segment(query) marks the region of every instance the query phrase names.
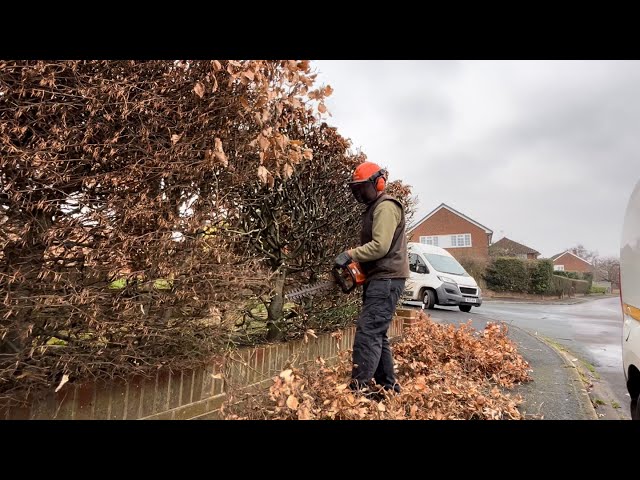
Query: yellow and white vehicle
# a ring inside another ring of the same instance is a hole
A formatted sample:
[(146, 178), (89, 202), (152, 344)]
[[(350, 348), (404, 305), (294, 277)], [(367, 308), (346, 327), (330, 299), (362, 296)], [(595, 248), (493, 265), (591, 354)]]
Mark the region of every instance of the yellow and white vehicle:
[(628, 391), (631, 397), (631, 417), (636, 420), (640, 420), (640, 180), (632, 193), (626, 211), (621, 241), (620, 260), (620, 277), (621, 287), (620, 292), (623, 315), (623, 330), (622, 347), (623, 365)]

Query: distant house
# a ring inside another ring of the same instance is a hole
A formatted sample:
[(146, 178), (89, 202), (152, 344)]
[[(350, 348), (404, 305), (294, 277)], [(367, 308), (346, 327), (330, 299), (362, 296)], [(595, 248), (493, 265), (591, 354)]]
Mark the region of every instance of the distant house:
[(409, 241), (438, 246), (445, 249), (458, 259), (465, 258), (475, 258), (489, 260), (489, 248), (493, 231), (449, 206), (442, 203), (408, 229)]
[(492, 257), (515, 257), (525, 259), (537, 259), (540, 253), (534, 249), (504, 237), (489, 246), (489, 255)]
[(554, 267), (554, 271), (570, 271), (575, 272), (588, 273), (593, 271), (593, 264), (569, 251), (562, 252), (551, 257)]

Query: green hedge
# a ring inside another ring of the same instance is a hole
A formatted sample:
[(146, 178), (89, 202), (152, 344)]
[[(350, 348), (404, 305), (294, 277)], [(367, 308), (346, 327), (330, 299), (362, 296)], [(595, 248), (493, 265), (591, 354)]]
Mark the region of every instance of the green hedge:
[[(495, 258), (487, 268), (484, 277), (487, 283), (488, 288), (495, 291), (540, 294), (557, 294), (588, 293), (591, 287), (590, 274), (586, 277), (590, 280), (582, 280), (575, 278), (570, 278), (570, 275), (554, 275), (552, 260), (527, 260), (510, 257)], [(564, 274), (570, 274), (576, 272), (560, 272)]]
[(550, 293), (561, 295), (559, 294), (569, 295), (578, 293), (585, 294), (589, 293), (591, 286), (591, 282), (584, 280), (580, 280), (569, 278), (563, 276), (553, 275), (552, 284), (552, 290)]
[(553, 265), (552, 260), (528, 260), (527, 264), (530, 276), (529, 288), (528, 293), (541, 294), (549, 293), (552, 287)]
[(562, 276), (568, 278), (577, 279), (581, 279), (580, 274), (579, 272), (565, 271), (554, 271), (553, 274), (558, 276)]
[(493, 260), (493, 262), (488, 266), (484, 277), (487, 283), (488, 288), (495, 291), (504, 291), (525, 293), (529, 291), (530, 277), (530, 271), (526, 261), (516, 258), (500, 257)]
[(554, 271), (553, 274), (556, 275), (579, 280), (583, 280), (587, 281), (592, 280), (593, 276), (591, 272), (584, 272), (566, 271)]

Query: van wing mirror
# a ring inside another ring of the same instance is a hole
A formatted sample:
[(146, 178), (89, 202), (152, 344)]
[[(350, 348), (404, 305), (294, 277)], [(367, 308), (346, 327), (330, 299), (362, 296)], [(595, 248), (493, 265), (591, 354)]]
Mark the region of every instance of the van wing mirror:
[(418, 265), (416, 271), (418, 273), (423, 274), (427, 274), (428, 272), (428, 270), (426, 266), (424, 265)]

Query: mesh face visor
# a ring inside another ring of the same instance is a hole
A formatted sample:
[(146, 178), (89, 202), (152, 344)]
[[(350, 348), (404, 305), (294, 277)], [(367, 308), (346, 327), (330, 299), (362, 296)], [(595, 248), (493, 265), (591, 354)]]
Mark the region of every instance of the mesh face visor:
[(358, 202), (363, 203), (367, 203), (371, 201), (376, 198), (377, 194), (374, 184), (371, 181), (367, 180), (366, 181), (353, 183), (349, 183), (350, 188), (353, 195)]

